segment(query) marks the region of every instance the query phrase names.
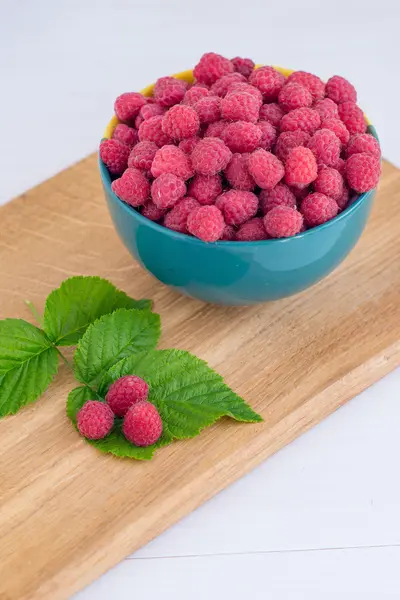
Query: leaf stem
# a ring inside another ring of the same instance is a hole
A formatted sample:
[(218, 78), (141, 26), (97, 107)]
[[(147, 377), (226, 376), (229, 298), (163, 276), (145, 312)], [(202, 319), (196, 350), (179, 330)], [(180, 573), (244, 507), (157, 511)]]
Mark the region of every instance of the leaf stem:
[(38, 323), (43, 329), (44, 322), (43, 324), (43, 320), (38, 311), (31, 301), (27, 300), (25, 300), (25, 303)]
[(67, 367), (73, 372), (74, 370), (73, 366), (68, 360), (65, 356), (59, 349), (58, 347), (53, 344), (53, 346)]

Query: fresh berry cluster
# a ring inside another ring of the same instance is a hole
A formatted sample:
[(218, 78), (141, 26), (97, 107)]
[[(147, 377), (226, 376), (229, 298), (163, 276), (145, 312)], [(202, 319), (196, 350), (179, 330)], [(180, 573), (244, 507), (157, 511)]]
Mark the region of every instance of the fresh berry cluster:
[(346, 207), (354, 196), (375, 188), (380, 177), (380, 149), (378, 141), (369, 133), (363, 113), (357, 104), (357, 93), (352, 84), (340, 76), (332, 76), (325, 84), (318, 76), (298, 70), (287, 77), (269, 65), (255, 69), (254, 61), (237, 57), (231, 60), (214, 53), (205, 53), (193, 70), (194, 84), (171, 77), (163, 77), (156, 82), (152, 98), (136, 93), (126, 93), (117, 98), (114, 109), (119, 122), (111, 139), (101, 141), (100, 156), (114, 178), (111, 188), (119, 198), (139, 210), (146, 217), (178, 232), (195, 236), (206, 242), (221, 240), (251, 241), (292, 236), (330, 220)]
[(110, 387), (106, 396), (106, 402), (95, 400), (88, 400), (77, 413), (77, 427), (82, 436), (92, 440), (99, 440), (111, 433), (115, 423), (115, 417), (122, 419), (122, 431), (126, 439), (136, 446), (144, 447), (154, 444), (161, 436), (163, 427), (161, 418), (155, 406), (147, 401), (148, 393), (148, 385), (144, 380), (134, 375), (127, 375), (114, 382)]

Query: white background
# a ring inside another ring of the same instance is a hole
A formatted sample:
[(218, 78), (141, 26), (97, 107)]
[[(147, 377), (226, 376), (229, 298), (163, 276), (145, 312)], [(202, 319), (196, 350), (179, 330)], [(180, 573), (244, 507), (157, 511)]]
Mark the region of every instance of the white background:
[[(249, 56), (260, 62), (313, 71), (326, 78), (335, 73), (347, 76), (358, 88), (360, 104), (378, 129), (385, 157), (400, 166), (399, 79), (398, 75), (400, 10), (398, 2), (315, 1), (219, 0), (125, 0), (0, 0), (0, 86), (1, 132), (0, 155), (0, 205), (95, 150), (112, 110), (113, 100), (120, 92), (138, 90), (158, 77), (191, 67), (203, 52), (213, 50), (229, 56)], [(148, 600), (243, 598), (282, 600), (387, 600), (400, 598), (400, 488), (398, 470), (400, 451), (400, 370), (396, 371), (251, 473), (76, 596), (76, 600), (130, 599), (144, 597)]]

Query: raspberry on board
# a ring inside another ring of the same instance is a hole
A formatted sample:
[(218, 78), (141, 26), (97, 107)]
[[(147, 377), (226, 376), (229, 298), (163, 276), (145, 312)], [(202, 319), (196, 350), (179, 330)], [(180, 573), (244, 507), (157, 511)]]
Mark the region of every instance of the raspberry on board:
[(77, 413), (77, 427), (81, 435), (89, 439), (96, 440), (104, 438), (110, 433), (114, 423), (114, 415), (108, 404), (100, 401), (88, 400)]
[(235, 70), (246, 78), (248, 78), (254, 69), (255, 63), (251, 59), (247, 58), (236, 57), (231, 60)]
[(187, 88), (187, 82), (168, 76), (157, 79), (154, 88), (153, 95), (157, 103), (163, 107), (170, 107), (181, 102), (185, 95)]
[(187, 196), (178, 201), (178, 203), (165, 215), (164, 220), (164, 226), (175, 231), (182, 233), (187, 233), (187, 220), (190, 213), (196, 208), (200, 206), (199, 202), (195, 199), (191, 197)]
[(134, 92), (127, 92), (129, 93), (124, 93), (117, 97), (114, 104), (114, 111), (119, 121), (124, 122), (132, 122), (138, 114), (142, 106), (146, 104), (146, 98), (142, 94)]
[(242, 93), (246, 93), (252, 96), (258, 103), (259, 107), (261, 107), (263, 102), (263, 97), (260, 91), (255, 87), (251, 85), (246, 82), (236, 82), (231, 83), (229, 87), (225, 97), (227, 97), (233, 94)]
[(347, 101), (338, 105), (339, 116), (342, 121), (351, 135), (359, 133), (365, 133), (367, 127), (363, 112), (359, 106), (355, 102)]
[(375, 188), (378, 184), (381, 171), (380, 158), (364, 152), (362, 153), (353, 154), (347, 159), (345, 168), (346, 172), (347, 182), (352, 189), (359, 193), (363, 193)]
[(370, 134), (366, 133), (367, 134), (357, 134), (351, 137), (348, 143), (346, 150), (347, 157), (357, 153), (365, 153), (370, 154), (379, 158), (381, 155), (381, 151), (380, 146), (378, 141), (375, 137)]
[(176, 140), (180, 140), (193, 137), (197, 134), (200, 126), (200, 120), (197, 112), (192, 106), (178, 104), (170, 108), (163, 117), (162, 122), (162, 128), (165, 134), (170, 138)]
[(208, 137), (207, 138), (201, 139), (195, 147), (191, 155), (192, 165), (195, 172), (205, 175), (214, 175), (220, 171), (224, 170), (231, 159), (232, 154), (229, 148), (220, 138)]
[(120, 123), (116, 126), (114, 130), (112, 135), (112, 139), (116, 139), (122, 143), (132, 148), (136, 144), (138, 140), (138, 135), (137, 130), (125, 124)]
[(236, 230), (233, 226), (229, 225), (225, 225), (222, 235), (220, 239), (220, 240), (229, 241), (234, 241), (236, 238)]
[(215, 137), (220, 138), (222, 134), (222, 133), (227, 126), (229, 124), (226, 122), (221, 120), (214, 123), (211, 123), (207, 128), (204, 134), (204, 137)]
[(236, 241), (257, 241), (269, 239), (264, 226), (263, 219), (259, 217), (255, 217), (242, 224), (236, 234)]
[(341, 76), (335, 75), (328, 80), (325, 87), (326, 96), (333, 101), (338, 104), (349, 101), (353, 102), (357, 102), (357, 94), (356, 90), (352, 84), (347, 80)]
[(279, 93), (278, 98), (279, 105), (287, 112), (298, 108), (307, 107), (311, 107), (313, 100), (311, 93), (307, 88), (295, 83), (288, 83), (283, 87)]
[(226, 222), (229, 225), (241, 225), (257, 214), (259, 204), (258, 197), (253, 193), (248, 191), (234, 190), (230, 190), (223, 194), (223, 201), (219, 203)]
[(162, 128), (163, 116), (161, 115), (157, 115), (145, 120), (140, 124), (138, 132), (138, 136), (140, 141), (147, 141), (154, 142), (159, 148), (167, 144), (171, 143), (171, 138), (166, 134), (164, 132)]
[(221, 137), (229, 149), (233, 152), (240, 152), (238, 153), (251, 152), (260, 146), (261, 140), (263, 133), (260, 127), (252, 123), (241, 121), (237, 121), (227, 125), (223, 130), (221, 134)]
[(135, 168), (127, 168), (121, 177), (113, 181), (111, 185), (112, 190), (120, 199), (134, 207), (137, 207), (145, 203), (149, 197), (150, 191), (150, 184), (148, 180), (141, 171)]
[(187, 229), (191, 234), (205, 242), (215, 242), (221, 238), (225, 225), (224, 219), (221, 211), (215, 206), (201, 206), (191, 211), (187, 220)]
[(325, 165), (329, 167), (335, 167), (337, 164), (340, 157), (341, 145), (339, 138), (329, 129), (320, 129), (314, 133), (307, 146), (314, 154), (319, 165)]
[(161, 418), (155, 406), (149, 402), (144, 401), (133, 405), (126, 414), (123, 423), (122, 430), (126, 439), (136, 446), (145, 447), (152, 445), (161, 437), (163, 426)]
[(303, 222), (303, 217), (296, 208), (280, 205), (272, 208), (263, 218), (264, 225), (267, 235), (273, 238), (284, 238), (293, 236), (297, 234), (302, 230)]
[(210, 93), (216, 95), (220, 97), (224, 97), (230, 87), (233, 83), (246, 82), (246, 78), (242, 75), (238, 73), (230, 73), (232, 74), (225, 75), (221, 77), (212, 85), (210, 89)]
[(211, 96), (200, 99), (194, 106), (201, 124), (208, 124), (213, 123), (220, 120), (221, 116), (221, 98), (217, 96)]
[(249, 78), (249, 83), (259, 89), (263, 95), (264, 100), (267, 102), (272, 102), (276, 100), (280, 91), (284, 85), (286, 81), (285, 77), (271, 66), (263, 66), (253, 71)]
[(296, 83), (301, 85), (307, 88), (311, 93), (313, 97), (314, 101), (324, 98), (325, 94), (325, 85), (323, 81), (317, 76), (313, 74), (303, 71), (294, 71), (288, 78), (287, 83)]
[(100, 144), (99, 153), (102, 161), (106, 166), (111, 174), (116, 175), (122, 174), (126, 169), (130, 152), (130, 147), (115, 139), (105, 139)]
[(272, 124), (267, 121), (257, 121), (257, 125), (262, 131), (262, 136), (260, 142), (260, 147), (266, 150), (271, 150), (275, 143), (277, 139), (277, 133), (276, 129)]
[(326, 119), (338, 119), (339, 115), (336, 103), (332, 100), (328, 98), (321, 99), (323, 100), (318, 100), (314, 103), (313, 107), (320, 115), (322, 121)]
[(158, 149), (158, 146), (154, 142), (145, 141), (137, 143), (131, 151), (128, 160), (128, 167), (134, 167), (143, 171), (149, 171), (151, 167), (154, 157)]
[(302, 201), (300, 209), (306, 223), (310, 227), (320, 225), (330, 220), (337, 215), (339, 208), (334, 199), (321, 193), (316, 192), (310, 194)]
[(189, 155), (193, 150), (195, 146), (201, 138), (200, 137), (196, 135), (196, 136), (188, 138), (181, 140), (178, 146), (184, 152)]
[(294, 186), (299, 188), (303, 188), (310, 184), (317, 178), (318, 172), (317, 162), (313, 153), (310, 149), (300, 146), (298, 146), (291, 150), (285, 164), (285, 183), (290, 186)]
[(279, 127), (282, 118), (285, 113), (282, 108), (276, 103), (271, 103), (269, 104), (263, 104), (260, 109), (259, 118), (260, 121), (267, 121), (271, 123), (275, 127)]
[(197, 81), (211, 86), (214, 83), (221, 77), (234, 72), (234, 67), (230, 60), (216, 53), (211, 52), (209, 53), (204, 53), (199, 62), (193, 69), (193, 74)]
[(151, 186), (151, 194), (153, 201), (158, 208), (163, 209), (168, 209), (175, 205), (179, 200), (185, 196), (186, 192), (186, 186), (184, 180), (171, 173), (163, 173), (154, 180)]
[(299, 130), (304, 131), (312, 135), (320, 126), (321, 122), (321, 118), (318, 112), (313, 109), (304, 107), (306, 108), (299, 108), (291, 111), (283, 116), (280, 125), (281, 132), (288, 131), (295, 131)]
[(278, 183), (275, 187), (270, 190), (261, 190), (259, 197), (260, 207), (264, 215), (275, 206), (288, 206), (296, 209), (296, 198), (292, 191), (290, 190), (288, 186), (282, 183)]
[(222, 192), (222, 183), (219, 174), (211, 175), (196, 174), (189, 184), (188, 191), (188, 195), (196, 199), (200, 204), (205, 205), (213, 204), (216, 199)]
[(136, 403), (142, 401), (147, 400), (148, 394), (148, 384), (142, 379), (134, 375), (127, 375), (116, 380), (109, 388), (105, 398), (108, 405), (116, 416), (123, 417), (131, 406)]
[(228, 93), (221, 101), (221, 110), (222, 118), (232, 121), (244, 121), (254, 123), (256, 123), (258, 119), (260, 106), (256, 99), (251, 95), (245, 92)]
[(151, 172), (154, 177), (157, 177), (164, 173), (171, 173), (181, 178), (185, 181), (193, 176), (194, 173), (189, 156), (183, 152), (180, 148), (172, 145), (166, 145), (158, 149), (154, 157), (151, 168)]
[(321, 193), (332, 198), (336, 201), (340, 199), (343, 193), (344, 183), (342, 175), (337, 170), (332, 168), (327, 167), (321, 169), (318, 174), (317, 178), (314, 182), (314, 190), (319, 193)]
[(348, 142), (350, 138), (350, 134), (345, 125), (339, 118), (330, 118), (328, 119), (324, 119), (321, 124), (321, 129), (328, 129), (332, 131), (339, 139), (342, 145), (345, 146)]
[(186, 91), (182, 104), (193, 106), (201, 99), (210, 95), (210, 91), (207, 88), (194, 86)]
[(248, 170), (258, 186), (264, 189), (271, 189), (275, 187), (283, 177), (285, 173), (285, 168), (282, 162), (273, 154), (263, 149), (258, 149), (250, 155), (248, 163)]
[(142, 207), (141, 212), (142, 215), (152, 221), (160, 221), (166, 213), (166, 209), (162, 209), (158, 207), (152, 200), (148, 200)]
[(296, 147), (302, 146), (306, 146), (311, 138), (311, 136), (306, 132), (299, 130), (291, 132), (284, 132), (280, 134), (277, 140), (275, 147), (275, 153), (278, 158), (283, 162), (285, 162), (291, 150)]
[[(245, 191), (253, 191), (256, 186), (255, 182), (248, 170), (248, 161), (250, 154), (248, 153), (235, 153), (225, 170), (225, 177), (232, 188)], [(218, 195), (222, 192), (222, 185), (221, 189)]]

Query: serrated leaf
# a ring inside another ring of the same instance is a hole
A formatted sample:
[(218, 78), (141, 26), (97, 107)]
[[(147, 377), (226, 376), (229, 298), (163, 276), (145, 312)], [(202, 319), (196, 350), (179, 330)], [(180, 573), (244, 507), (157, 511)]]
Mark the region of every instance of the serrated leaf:
[(31, 324), (19, 319), (7, 319), (0, 322), (0, 416), (3, 416), (16, 413), (21, 407), (37, 399), (46, 389), (57, 372), (58, 368), (58, 357), (57, 352), (43, 332)]
[(102, 317), (89, 327), (81, 339), (75, 352), (74, 359), (75, 375), (79, 381), (93, 387), (97, 385), (106, 371), (119, 361), (133, 353), (150, 350), (156, 346), (160, 335), (160, 315), (148, 311), (119, 309)]
[(151, 309), (151, 300), (134, 300), (118, 289), (110, 281), (97, 277), (76, 276), (65, 280), (60, 287), (52, 291), (46, 301), (44, 313), (44, 329), (51, 341), (60, 346), (76, 345), (89, 325), (102, 316), (120, 308), (133, 309)]

